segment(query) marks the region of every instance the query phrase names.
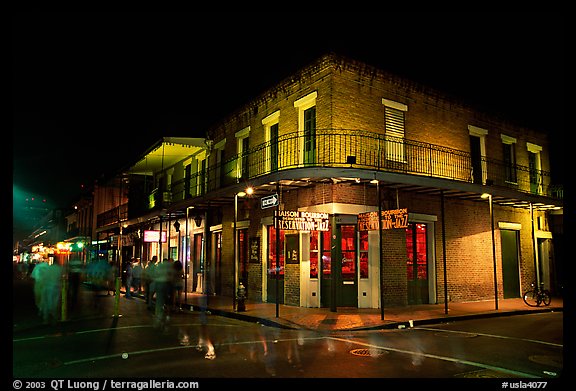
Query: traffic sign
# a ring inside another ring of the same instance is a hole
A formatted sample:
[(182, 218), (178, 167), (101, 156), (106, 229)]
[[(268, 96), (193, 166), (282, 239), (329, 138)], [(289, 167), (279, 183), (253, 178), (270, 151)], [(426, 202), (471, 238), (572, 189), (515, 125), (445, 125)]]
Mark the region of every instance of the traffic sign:
[(263, 197), (261, 199), (261, 208), (264, 209), (277, 206), (279, 205), (279, 198), (277, 193), (276, 193), (269, 196)]

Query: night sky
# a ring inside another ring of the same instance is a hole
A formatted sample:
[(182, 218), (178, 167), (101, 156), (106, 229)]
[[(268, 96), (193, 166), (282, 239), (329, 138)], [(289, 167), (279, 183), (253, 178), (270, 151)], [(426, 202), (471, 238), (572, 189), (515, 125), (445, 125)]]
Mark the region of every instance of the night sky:
[[(383, 69), (445, 91), (480, 109), (509, 118), (517, 123), (550, 133), (557, 149), (562, 142), (564, 102), (564, 18), (562, 13), (262, 13), (16, 13), (12, 13), (13, 191), (13, 216), (17, 215), (23, 197), (35, 196), (51, 207), (66, 207), (79, 195), (81, 186), (130, 163), (162, 136), (203, 137), (208, 126), (323, 54), (331, 51), (361, 60)], [(562, 166), (563, 162), (554, 155), (553, 164)]]

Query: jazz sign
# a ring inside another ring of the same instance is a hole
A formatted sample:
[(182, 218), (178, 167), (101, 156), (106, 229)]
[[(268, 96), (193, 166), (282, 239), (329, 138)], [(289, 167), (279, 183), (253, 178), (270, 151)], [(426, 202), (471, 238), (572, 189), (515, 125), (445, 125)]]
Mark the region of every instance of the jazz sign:
[(329, 223), (329, 217), (328, 213), (299, 211), (282, 210), (280, 211), (276, 220), (280, 229), (285, 230), (312, 231), (328, 231)]
[(378, 211), (362, 213), (358, 215), (358, 227), (359, 231), (379, 230), (379, 222), (381, 222), (383, 229), (408, 228), (408, 212), (407, 208), (402, 208), (402, 209), (386, 210), (381, 211), (381, 218), (378, 220)]

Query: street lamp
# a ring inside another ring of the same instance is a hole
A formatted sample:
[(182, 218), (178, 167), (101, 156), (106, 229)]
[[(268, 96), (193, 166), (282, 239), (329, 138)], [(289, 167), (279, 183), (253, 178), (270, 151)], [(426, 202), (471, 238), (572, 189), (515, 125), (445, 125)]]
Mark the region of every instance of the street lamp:
[(233, 311), (237, 310), (236, 309), (236, 292), (238, 285), (238, 254), (237, 231), (238, 209), (238, 197), (244, 197), (248, 195), (252, 195), (255, 190), (251, 187), (247, 187), (244, 191), (240, 191), (234, 194), (234, 214), (233, 237), (234, 267), (234, 279), (232, 297), (233, 295)]
[(493, 260), (494, 285), (495, 301), (495, 309), (498, 310), (498, 292), (497, 275), (496, 252), (495, 246), (494, 225), (493, 200), (492, 195), (488, 193), (483, 193), (481, 196), (482, 199), (489, 199), (489, 205), (491, 225), (492, 246)]

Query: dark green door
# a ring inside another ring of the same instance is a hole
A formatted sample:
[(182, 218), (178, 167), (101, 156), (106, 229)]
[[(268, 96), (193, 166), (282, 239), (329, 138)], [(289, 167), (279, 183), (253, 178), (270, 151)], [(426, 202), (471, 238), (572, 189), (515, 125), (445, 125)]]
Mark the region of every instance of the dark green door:
[(276, 229), (272, 226), (268, 226), (268, 259), (269, 261), (267, 273), (267, 302), (284, 304), (284, 231), (280, 229), (279, 254), (277, 254), (277, 246)]
[(515, 298), (520, 297), (519, 264), (518, 257), (518, 235), (516, 230), (506, 230), (502, 229), (501, 232), (502, 269), (503, 281), (503, 294), (504, 298)]
[(357, 307), (358, 305), (357, 266), (357, 244), (356, 225), (338, 225), (338, 232), (340, 245), (339, 264), (340, 275), (336, 298), (338, 306), (349, 307)]

